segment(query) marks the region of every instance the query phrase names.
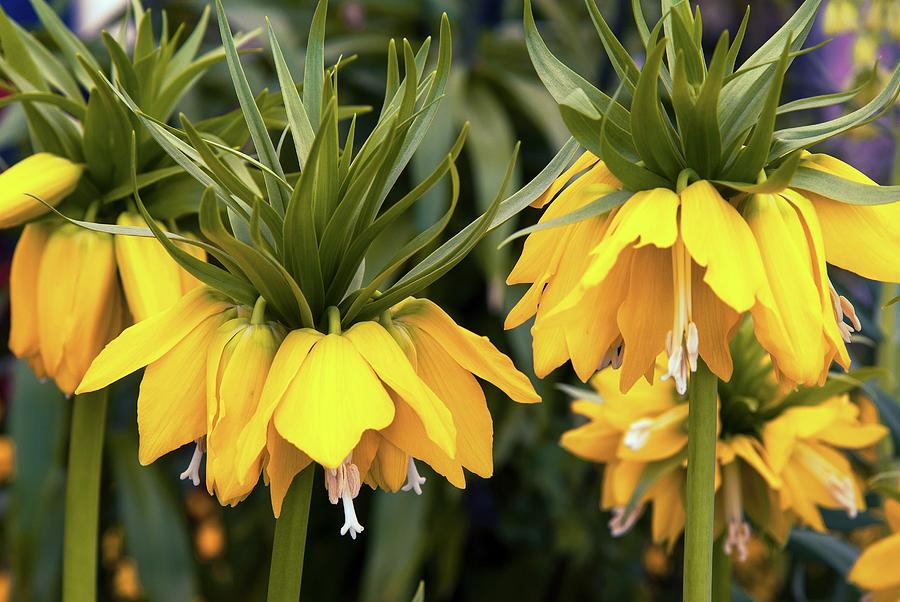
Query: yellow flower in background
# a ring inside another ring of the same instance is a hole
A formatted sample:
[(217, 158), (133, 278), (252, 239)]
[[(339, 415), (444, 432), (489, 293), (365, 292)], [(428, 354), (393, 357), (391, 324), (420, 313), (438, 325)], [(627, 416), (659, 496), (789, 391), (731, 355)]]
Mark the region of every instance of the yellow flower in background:
[[(132, 316), (135, 322), (140, 322), (148, 317), (172, 306), (186, 293), (201, 284), (198, 280), (184, 270), (172, 259), (157, 239), (144, 237), (120, 235), (115, 237), (116, 258), (123, 289)], [(137, 213), (123, 212), (116, 221), (119, 226), (146, 227), (146, 221)], [(205, 260), (205, 252), (198, 246), (182, 243), (182, 248), (199, 258)]]
[[(188, 291), (200, 283), (176, 264), (156, 239), (110, 235), (56, 222), (37, 222), (25, 225), (14, 252), (10, 276), (11, 321), (9, 347), (16, 356), (27, 360), (37, 377), (51, 377), (65, 394), (71, 395), (99, 351), (133, 320), (141, 320), (174, 304)], [(143, 219), (138, 223), (134, 216), (123, 214), (119, 225), (143, 226)], [(184, 248), (204, 260), (205, 252), (196, 246), (184, 244)]]
[[(841, 449), (859, 449), (874, 444), (888, 432), (882, 425), (860, 423), (858, 409), (845, 394), (814, 405), (767, 412), (784, 398), (760, 399), (763, 389), (740, 392), (720, 384), (719, 423), (715, 485), (717, 511), (715, 534), (724, 534), (724, 551), (744, 560), (751, 535), (748, 519), (783, 545), (792, 524), (799, 521), (815, 529), (824, 530), (819, 507), (843, 509), (851, 516), (865, 508), (856, 475)], [(630, 529), (648, 504), (652, 506), (652, 541), (673, 548), (684, 528), (688, 405), (671, 381), (649, 384), (640, 380), (627, 394), (620, 393), (620, 372), (604, 369), (590, 380), (596, 392), (573, 402), (572, 410), (589, 421), (562, 435), (562, 446), (581, 458), (605, 465), (601, 507), (611, 511), (610, 530), (617, 537)], [(771, 380), (764, 374), (755, 379)]]
[(900, 501), (888, 498), (884, 502), (884, 510), (885, 518), (891, 534), (865, 548), (848, 575), (848, 580), (871, 594), (866, 598), (874, 602), (896, 602), (900, 597), (900, 573), (896, 571), (898, 557), (900, 557)]
[(37, 197), (52, 206), (56, 206), (75, 189), (83, 171), (83, 166), (46, 152), (41, 152), (30, 156), (9, 168), (0, 175), (0, 229), (17, 226), (44, 214), (50, 209), (33, 197)]
[[(860, 326), (850, 302), (836, 293), (827, 276), (826, 261), (879, 281), (900, 282), (900, 265), (893, 259), (900, 255), (900, 204), (850, 205), (797, 189), (725, 200), (711, 184), (700, 179), (678, 193), (660, 188), (636, 192), (621, 207), (599, 216), (531, 233), (507, 282), (533, 284), (507, 317), (506, 328), (513, 328), (535, 315), (533, 329), (535, 374), (543, 376), (570, 359), (578, 376), (585, 381), (598, 369), (611, 364), (622, 371), (620, 386), (627, 391), (642, 375), (651, 382), (660, 371), (663, 378), (674, 378), (679, 393), (686, 393), (688, 377), (701, 357), (721, 380), (729, 380), (733, 368), (728, 346), (742, 313), (752, 313), (758, 339), (774, 359), (779, 379), (788, 384), (816, 385), (824, 381), (831, 361), (850, 366), (845, 344)], [(586, 154), (548, 190), (542, 202), (554, 197), (541, 221), (563, 217), (618, 185), (603, 163)], [(855, 169), (827, 155), (806, 155), (803, 165), (862, 183), (875, 184)], [(657, 371), (656, 356), (665, 350), (669, 361)]]
[(95, 391), (146, 365), (138, 403), (141, 463), (146, 464), (191, 441), (197, 441), (193, 459), (182, 477), (198, 482), (202, 452), (207, 453), (207, 487), (224, 504), (236, 504), (250, 493), (264, 470), (276, 517), (293, 477), (313, 461), (324, 466), (330, 501), (343, 503), (346, 521), (341, 531), (355, 537), (362, 530), (352, 505), (362, 482), (391, 491), (402, 489), (420, 493), (423, 481), (414, 462), (421, 459), (459, 488), (465, 486), (463, 467), (485, 478), (492, 473), (492, 421), (475, 375), (491, 382), (517, 401), (531, 404), (540, 400), (527, 378), (487, 340), (461, 327), (429, 300), (407, 299), (377, 321), (362, 321), (341, 332), (333, 321), (329, 335), (307, 328), (284, 333), (281, 326), (263, 320), (264, 302), (259, 300), (255, 309), (233, 306), (205, 287), (190, 292), (174, 306), (127, 329), (98, 355), (77, 392)]
[(851, 0), (828, 0), (825, 6), (822, 17), (822, 30), (825, 34), (832, 35), (856, 31), (858, 27), (859, 12), (856, 3)]

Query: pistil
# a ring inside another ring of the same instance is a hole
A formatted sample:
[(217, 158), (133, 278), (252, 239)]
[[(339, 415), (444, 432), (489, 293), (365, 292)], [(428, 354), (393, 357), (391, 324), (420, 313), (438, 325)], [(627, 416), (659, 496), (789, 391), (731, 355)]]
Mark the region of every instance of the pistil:
[(751, 535), (750, 525), (744, 520), (742, 502), (739, 468), (736, 461), (723, 466), (724, 491), (727, 532), (726, 539), (723, 545), (724, 552), (729, 556), (736, 550), (738, 559), (741, 563), (746, 560), (748, 547)]
[(422, 495), (422, 490), (421, 486), (426, 482), (426, 478), (422, 477), (418, 472), (414, 459), (410, 456), (408, 459), (407, 472), (407, 482), (402, 486), (401, 490), (407, 492), (412, 490), (417, 495)]
[(325, 470), (325, 483), (330, 503), (336, 505), (340, 499), (342, 503), (344, 514), (344, 523), (340, 531), (340, 535), (350, 534), (351, 538), (355, 540), (357, 535), (364, 531), (364, 527), (360, 524), (356, 515), (353, 500), (360, 492), (361, 482), (358, 467), (352, 463), (352, 453), (336, 468)]
[(199, 486), (200, 480), (200, 476), (199, 472), (202, 459), (205, 449), (205, 441), (203, 438), (195, 439), (195, 448), (191, 459), (187, 469), (180, 474), (180, 480), (184, 480), (188, 479), (192, 482), (194, 486)]

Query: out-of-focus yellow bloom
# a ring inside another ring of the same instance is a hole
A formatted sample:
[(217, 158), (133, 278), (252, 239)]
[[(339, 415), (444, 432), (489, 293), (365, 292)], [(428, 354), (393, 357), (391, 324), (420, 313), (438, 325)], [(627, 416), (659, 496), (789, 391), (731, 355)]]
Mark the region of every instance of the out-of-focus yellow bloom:
[(136, 563), (130, 558), (122, 558), (116, 566), (113, 578), (113, 589), (115, 594), (118, 599), (130, 601), (133, 600), (139, 600), (143, 594), (143, 590), (140, 584)]
[(212, 518), (203, 521), (197, 529), (195, 537), (195, 543), (198, 555), (205, 560), (209, 560), (218, 557), (224, 551), (225, 543), (225, 534), (221, 522), (216, 518)]
[[(857, 407), (844, 394), (815, 406), (790, 408), (758, 426), (747, 420), (740, 401), (720, 401), (716, 475), (717, 533), (725, 533), (724, 550), (745, 559), (751, 534), (745, 515), (782, 544), (792, 523), (798, 520), (817, 530), (825, 530), (818, 507), (845, 509), (851, 516), (865, 507), (853, 469), (838, 449), (857, 449), (871, 445), (886, 434), (884, 426), (859, 424)], [(573, 401), (572, 410), (588, 419), (587, 423), (562, 435), (562, 445), (577, 456), (605, 465), (601, 507), (613, 511), (609, 529), (617, 536), (630, 529), (648, 503), (653, 506), (652, 529), (653, 542), (666, 544), (671, 551), (683, 531), (685, 518), (683, 500), (686, 477), (686, 460), (688, 407), (671, 382), (638, 383), (626, 394), (620, 393), (619, 372), (604, 369), (590, 380), (602, 401), (585, 399)], [(650, 465), (661, 475), (643, 485), (644, 491), (635, 493), (638, 485)]]
[[(674, 378), (678, 392), (686, 392), (688, 376), (701, 357), (721, 380), (729, 380), (733, 368), (728, 346), (742, 313), (752, 313), (760, 342), (773, 357), (780, 378), (787, 384), (815, 385), (823, 382), (832, 361), (849, 365), (845, 342), (859, 325), (850, 302), (836, 294), (825, 272), (826, 261), (878, 280), (900, 281), (900, 264), (892, 259), (900, 255), (900, 203), (870, 206), (851, 205), (790, 188), (776, 195), (755, 195), (729, 202), (708, 182), (700, 180), (685, 187), (680, 193), (661, 188), (636, 192), (622, 206), (606, 214), (530, 234), (507, 282), (533, 284), (507, 317), (506, 328), (512, 328), (535, 316), (533, 329), (535, 372), (542, 377), (569, 359), (582, 381), (609, 364), (621, 369), (620, 387), (627, 391), (642, 375), (652, 382), (657, 372), (656, 356), (664, 350), (668, 357), (662, 378)], [(553, 199), (541, 221), (565, 216), (618, 185), (603, 163), (587, 153), (556, 181), (540, 202)], [(804, 165), (868, 184), (875, 183), (848, 165), (826, 155), (806, 155)]]
[(884, 512), (886, 520), (892, 534), (876, 542), (865, 549), (857, 560), (850, 573), (848, 579), (864, 590), (871, 592), (870, 596), (871, 602), (895, 602), (900, 599), (900, 573), (896, 570), (898, 557), (900, 557), (900, 502), (892, 499), (884, 499)]
[(207, 351), (219, 326), (238, 315), (238, 309), (209, 288), (200, 287), (190, 292), (172, 307), (126, 329), (97, 355), (75, 393), (96, 391), (145, 366), (138, 399), (137, 415), (140, 438), (139, 459), (142, 464), (148, 464), (164, 454), (206, 435), (206, 369)]
[[(116, 258), (124, 292), (131, 314), (135, 322), (140, 322), (148, 317), (172, 306), (187, 292), (202, 284), (177, 264), (169, 255), (158, 240), (154, 238), (121, 235), (115, 237)], [(146, 227), (146, 223), (142, 216), (135, 213), (124, 212), (118, 216), (117, 224), (123, 226)], [(205, 260), (205, 252), (197, 246), (183, 243), (182, 248)]]
[(73, 191), (77, 185), (83, 170), (83, 166), (46, 152), (41, 152), (30, 156), (0, 174), (0, 229), (19, 225), (46, 213), (48, 208), (30, 195), (34, 195), (54, 207)]
[[(36, 297), (33, 320), (36, 324), (36, 338), (40, 352), (42, 371), (55, 380), (60, 389), (70, 395), (81, 380), (97, 353), (120, 332), (124, 321), (124, 310), (117, 281), (113, 239), (110, 235), (85, 230), (70, 224), (55, 227), (48, 235), (41, 254), (35, 290), (25, 286), (21, 293), (13, 283), (12, 295), (21, 299), (19, 306), (28, 300), (33, 290)], [(38, 236), (29, 236), (24, 249), (23, 263), (31, 264)], [(21, 333), (21, 340), (31, 339), (32, 335)], [(29, 347), (22, 357), (32, 357)], [(22, 313), (17, 311), (13, 318), (20, 318)], [(27, 323), (22, 328), (33, 326)]]
[(857, 4), (851, 0), (827, 0), (822, 17), (822, 29), (825, 34), (832, 35), (856, 31), (858, 27), (858, 21), (859, 17)]
[(374, 321), (358, 322), (342, 333), (333, 319), (328, 335), (311, 329), (294, 330), (285, 336), (281, 327), (263, 320), (264, 303), (261, 299), (251, 315), (248, 308), (233, 306), (205, 287), (189, 293), (174, 306), (127, 329), (98, 355), (77, 392), (96, 390), (146, 365), (138, 405), (141, 463), (147, 463), (193, 439), (198, 443), (190, 466), (181, 476), (199, 483), (199, 469), (204, 447), (207, 454), (207, 487), (224, 504), (236, 504), (253, 489), (263, 469), (270, 488), (274, 513), (279, 516), (283, 499), (295, 475), (314, 461), (325, 467), (327, 489), (332, 503), (343, 502), (346, 520), (341, 532), (354, 536), (363, 530), (352, 506), (361, 484), (420, 492), (423, 481), (414, 462), (421, 459), (457, 486), (464, 487), (463, 467), (485, 478), (492, 473), (492, 422), (476, 375), (493, 383), (518, 402), (532, 403), (540, 400), (527, 378), (487, 340), (459, 326), (433, 302), (409, 298)]
[(15, 442), (10, 436), (0, 436), (0, 482), (4, 482), (9, 480), (15, 476), (16, 463)]

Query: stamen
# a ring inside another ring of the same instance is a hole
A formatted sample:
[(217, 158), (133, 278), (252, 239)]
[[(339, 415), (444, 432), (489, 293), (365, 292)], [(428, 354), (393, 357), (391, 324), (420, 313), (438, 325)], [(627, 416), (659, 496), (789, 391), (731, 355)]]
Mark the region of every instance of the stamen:
[(723, 471), (725, 502), (725, 508), (727, 527), (727, 536), (723, 546), (724, 553), (730, 556), (736, 550), (738, 560), (742, 562), (746, 561), (748, 546), (751, 535), (750, 525), (743, 519), (742, 499), (739, 470), (736, 461), (723, 466)]
[(691, 260), (680, 238), (673, 247), (672, 252), (674, 303), (673, 328), (666, 334), (666, 349), (668, 357), (667, 372), (661, 376), (661, 380), (674, 379), (677, 392), (682, 395), (686, 394), (689, 372), (695, 372), (697, 368), (699, 338), (696, 325), (692, 319)]
[(852, 519), (858, 515), (856, 489), (852, 476), (840, 472), (813, 449), (799, 442), (797, 448), (799, 459), (809, 471), (818, 477), (821, 483), (825, 486), (832, 498), (847, 514)]
[(340, 499), (342, 503), (344, 514), (344, 523), (339, 533), (343, 536), (349, 532), (352, 539), (356, 539), (357, 534), (362, 533), (364, 528), (359, 522), (355, 512), (353, 501), (360, 491), (361, 483), (358, 467), (352, 463), (352, 453), (336, 468), (325, 470), (325, 483), (329, 499), (332, 504), (337, 504)]
[(401, 490), (405, 492), (412, 490), (417, 495), (422, 495), (422, 490), (421, 485), (426, 482), (426, 478), (420, 476), (418, 472), (413, 457), (408, 457), (407, 478), (406, 484), (402, 486)]
[(203, 438), (195, 439), (195, 448), (191, 459), (187, 469), (180, 474), (180, 480), (190, 479), (194, 486), (199, 486), (200, 480), (200, 476), (199, 474), (202, 457), (205, 450), (205, 443)]
[(620, 537), (629, 531), (634, 525), (643, 513), (644, 504), (637, 504), (630, 512), (626, 512), (628, 508), (621, 506), (612, 508), (612, 517), (608, 523), (608, 526), (613, 537)]
[[(834, 316), (842, 338), (845, 343), (850, 343), (852, 333), (861, 331), (861, 325), (854, 308), (852, 304), (846, 297), (838, 295), (833, 285), (829, 284)], [(850, 325), (844, 322), (845, 315), (850, 321)]]
[(607, 350), (600, 362), (597, 369), (598, 371), (610, 366), (614, 369), (619, 369), (622, 364), (624, 353), (624, 341), (620, 336)]
[(623, 444), (629, 449), (633, 451), (637, 451), (645, 446), (650, 436), (650, 430), (655, 423), (654, 419), (648, 418), (642, 418), (631, 423), (623, 438)]

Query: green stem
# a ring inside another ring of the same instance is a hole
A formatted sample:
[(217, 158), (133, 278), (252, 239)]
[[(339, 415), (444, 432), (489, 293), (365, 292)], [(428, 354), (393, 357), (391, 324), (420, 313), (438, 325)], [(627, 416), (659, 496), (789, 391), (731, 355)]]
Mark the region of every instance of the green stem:
[(276, 522), (267, 598), (268, 602), (295, 602), (299, 599), (303, 567), (310, 504), (315, 468), (313, 463), (297, 476), (292, 483), (284, 499), (281, 514)]
[(729, 602), (731, 599), (731, 557), (724, 552), (723, 541), (725, 537), (720, 537), (714, 544), (713, 559), (712, 602)]
[(703, 361), (699, 360), (698, 371), (691, 376), (687, 478), (687, 500), (685, 534), (684, 600), (694, 602), (711, 601), (712, 583), (714, 503), (714, 470), (716, 455), (716, 422), (717, 379)]
[(68, 602), (78, 602), (96, 600), (100, 488), (103, 448), (108, 398), (107, 391), (103, 390), (75, 396), (73, 400), (65, 505), (63, 581), (63, 601)]

